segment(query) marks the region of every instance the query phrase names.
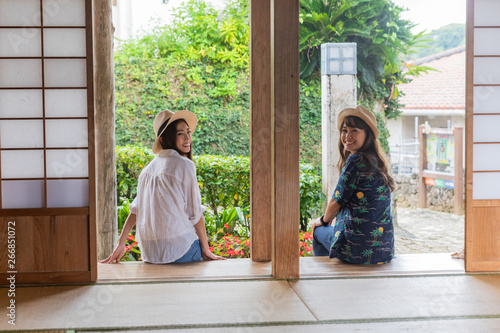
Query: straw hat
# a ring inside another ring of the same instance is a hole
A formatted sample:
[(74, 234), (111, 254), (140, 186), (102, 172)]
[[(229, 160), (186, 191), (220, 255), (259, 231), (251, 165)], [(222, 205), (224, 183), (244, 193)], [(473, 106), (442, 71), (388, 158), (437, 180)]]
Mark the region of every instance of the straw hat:
[(157, 137), (153, 145), (153, 153), (158, 154), (162, 149), (160, 138), (163, 133), (168, 126), (169, 125), (176, 120), (180, 119), (184, 119), (187, 123), (191, 131), (194, 132), (197, 124), (197, 116), (193, 113), (189, 111), (185, 110), (179, 111), (175, 113), (169, 110), (165, 110), (158, 113), (153, 123), (154, 132)]
[(379, 132), (377, 128), (377, 122), (374, 114), (364, 107), (359, 105), (354, 108), (347, 108), (342, 110), (339, 114), (337, 118), (337, 123), (339, 131), (343, 129), (341, 127), (345, 118), (349, 116), (353, 116), (357, 117), (361, 119), (370, 127), (376, 138), (379, 136)]

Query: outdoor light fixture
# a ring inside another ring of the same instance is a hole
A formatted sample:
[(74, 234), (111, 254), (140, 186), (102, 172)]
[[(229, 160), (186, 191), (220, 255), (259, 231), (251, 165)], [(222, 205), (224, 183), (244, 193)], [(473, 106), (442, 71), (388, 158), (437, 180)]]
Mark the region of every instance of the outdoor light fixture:
[(336, 75), (340, 74), (353, 75), (357, 75), (356, 43), (326, 43), (321, 45), (321, 75)]

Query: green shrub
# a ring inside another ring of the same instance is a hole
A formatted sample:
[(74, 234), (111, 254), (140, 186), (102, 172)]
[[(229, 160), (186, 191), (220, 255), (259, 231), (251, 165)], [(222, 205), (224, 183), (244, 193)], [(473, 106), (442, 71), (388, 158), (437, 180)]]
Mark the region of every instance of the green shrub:
[(124, 201), (128, 198), (131, 202), (135, 197), (137, 193), (137, 182), (141, 171), (155, 156), (150, 149), (142, 147), (130, 146), (124, 146), (120, 147), (116, 147), (116, 154), (117, 186), (117, 191), (118, 205), (122, 206)]
[(201, 189), (201, 194), (205, 204), (218, 216), (220, 209), (224, 210), (231, 207), (244, 207), (249, 206), (250, 200), (250, 161), (248, 157), (234, 156), (224, 156), (202, 155), (194, 158), (196, 164), (198, 181)]
[[(202, 155), (193, 157), (197, 168), (197, 175), (202, 197), (202, 203), (211, 209), (205, 214), (208, 228), (212, 228), (215, 233), (227, 222), (231, 231), (243, 236), (248, 235), (249, 222), (250, 190), (250, 157), (234, 156), (222, 156)], [(132, 200), (136, 195), (137, 180), (142, 168), (156, 156), (147, 148), (128, 146), (116, 147), (117, 161), (117, 174), (118, 196), (120, 200), (120, 205), (124, 206), (126, 199)], [(316, 215), (320, 215), (321, 207), (324, 197), (322, 193), (321, 176), (317, 175), (313, 166), (306, 163), (300, 163), (300, 224), (303, 231), (307, 229), (308, 220)]]
[(315, 170), (311, 164), (301, 163), (300, 167), (300, 226), (302, 231), (306, 231), (308, 228), (309, 219), (319, 216), (322, 209), (321, 205), (325, 199), (325, 196), (322, 192), (322, 177), (316, 174)]

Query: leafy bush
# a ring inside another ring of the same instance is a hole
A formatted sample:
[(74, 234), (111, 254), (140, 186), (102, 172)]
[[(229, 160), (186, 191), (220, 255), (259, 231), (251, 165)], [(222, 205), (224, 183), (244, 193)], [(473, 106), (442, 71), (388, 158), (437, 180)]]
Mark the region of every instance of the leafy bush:
[(196, 164), (198, 181), (200, 186), (202, 197), (206, 205), (218, 216), (220, 208), (225, 209), (229, 207), (244, 207), (249, 206), (250, 198), (250, 161), (248, 157), (234, 156), (222, 156), (202, 155), (194, 158)]
[[(239, 221), (239, 228), (235, 225), (231, 228), (241, 235), (248, 235), (248, 213), (250, 205), (250, 157), (232, 156), (209, 156), (204, 155), (193, 157), (197, 167), (197, 175), (202, 197), (202, 203), (212, 211), (206, 214), (207, 224), (214, 231), (220, 229), (224, 224)], [(152, 160), (155, 156), (149, 148), (127, 146), (116, 148), (117, 160), (117, 190), (121, 206), (126, 199), (131, 200), (135, 197), (138, 177), (143, 167)], [(321, 205), (324, 199), (322, 192), (321, 178), (310, 164), (300, 163), (300, 221), (302, 230), (306, 230), (308, 219), (321, 213)]]
[(117, 193), (118, 205), (122, 206), (124, 201), (134, 199), (137, 193), (137, 182), (141, 171), (155, 156), (152, 152), (152, 150), (147, 148), (132, 146), (124, 146), (122, 147), (116, 147)]
[(302, 231), (306, 231), (308, 226), (309, 220), (310, 219), (321, 214), (321, 205), (325, 199), (325, 196), (322, 192), (322, 176), (317, 175), (311, 164), (301, 163), (300, 168), (300, 226)]

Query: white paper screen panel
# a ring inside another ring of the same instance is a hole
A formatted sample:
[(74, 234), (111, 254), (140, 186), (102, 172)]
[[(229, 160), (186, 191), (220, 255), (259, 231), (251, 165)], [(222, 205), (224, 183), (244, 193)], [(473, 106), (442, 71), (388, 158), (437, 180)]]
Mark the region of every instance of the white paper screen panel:
[(44, 29), (44, 56), (49, 57), (86, 57), (86, 29)]
[(69, 180), (47, 180), (47, 207), (89, 207), (89, 185), (87, 179), (74, 179)]
[(68, 120), (64, 119), (51, 120), (47, 119), (45, 124), (46, 126), (46, 147), (50, 148), (59, 147), (88, 147), (88, 139), (87, 120), (73, 119)]
[(475, 28), (474, 31), (474, 55), (500, 55), (500, 28)]
[(47, 150), (46, 154), (47, 160), (46, 164), (47, 170), (47, 177), (54, 178), (86, 177), (88, 177), (88, 149), (64, 149), (62, 150)]
[(500, 144), (473, 144), (473, 171), (500, 171)]
[(474, 113), (500, 113), (500, 86), (475, 86), (473, 90), (474, 104)]
[(43, 120), (0, 120), (0, 138), (1, 148), (39, 148), (43, 147)]
[(29, 90), (18, 90), (14, 89), (12, 90), (0, 90), (0, 118), (11, 118), (42, 117), (43, 113), (42, 104), (42, 90), (31, 89)]
[(473, 142), (500, 142), (500, 115), (475, 115), (473, 118)]
[(484, 173), (473, 173), (473, 200), (495, 200), (500, 199), (500, 172), (488, 172)]
[(45, 76), (44, 74), (45, 82), (46, 87), (86, 87), (86, 59), (45, 59)]
[(14, 150), (10, 151), (1, 151), (1, 162), (2, 178), (42, 178), (44, 175), (44, 160), (43, 151), (39, 150)]
[(500, 58), (490, 57), (483, 57), (479, 58), (474, 58), (474, 84), (500, 84)]
[(40, 0), (0, 0), (0, 26), (40, 26)]
[(45, 117), (87, 117), (87, 91), (84, 89), (64, 89), (60, 90), (56, 89), (45, 90)]
[(41, 60), (35, 59), (0, 59), (0, 87), (41, 87), (42, 79), (42, 75)]
[(474, 0), (474, 26), (500, 26), (500, 1), (496, 0)]
[(0, 29), (0, 57), (41, 57), (41, 29), (31, 29), (25, 28), (23, 29)]
[(44, 207), (44, 184), (42, 180), (14, 180), (12, 181), (2, 181), (2, 207), (7, 209), (9, 208), (13, 209), (18, 208), (40, 208)]
[(44, 26), (85, 26), (85, 0), (67, 0), (63, 1), (43, 0), (43, 18)]

